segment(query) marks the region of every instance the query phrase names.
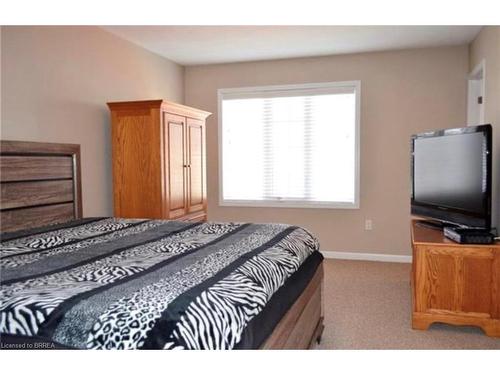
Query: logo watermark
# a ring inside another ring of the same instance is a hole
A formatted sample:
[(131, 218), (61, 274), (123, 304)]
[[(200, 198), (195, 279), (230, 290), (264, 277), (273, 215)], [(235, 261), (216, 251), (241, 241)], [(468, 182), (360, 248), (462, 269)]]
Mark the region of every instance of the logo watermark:
[(0, 349), (56, 349), (56, 348), (54, 343), (44, 342), (34, 342), (14, 343), (10, 343), (0, 342)]

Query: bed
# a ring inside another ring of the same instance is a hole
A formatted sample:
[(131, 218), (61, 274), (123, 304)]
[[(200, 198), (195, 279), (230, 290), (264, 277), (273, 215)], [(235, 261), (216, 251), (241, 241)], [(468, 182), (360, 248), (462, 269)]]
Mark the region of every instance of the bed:
[(46, 144), (9, 141), (2, 141), (1, 158), (1, 211), (2, 231), (0, 251), (0, 338), (3, 348), (147, 349), (306, 349), (321, 337), (323, 326), (321, 298), (323, 276), (322, 259), (317, 239), (303, 228), (284, 224), (225, 223), (109, 218), (81, 218), (79, 145)]

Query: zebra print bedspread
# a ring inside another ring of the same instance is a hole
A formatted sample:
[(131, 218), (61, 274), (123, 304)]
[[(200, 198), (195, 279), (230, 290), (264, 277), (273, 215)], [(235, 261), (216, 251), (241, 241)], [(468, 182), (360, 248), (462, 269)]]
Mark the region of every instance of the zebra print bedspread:
[[(259, 347), (270, 332), (262, 332), (258, 329), (280, 320), (277, 311), (282, 315), (305, 286), (308, 280), (299, 281), (300, 287), (285, 288), (308, 263), (312, 271), (322, 261), (317, 240), (302, 228), (281, 224), (213, 223), (190, 223), (174, 221), (104, 218), (93, 218), (23, 233), (2, 236), (0, 252), (1, 279), (0, 332), (4, 341), (7, 337), (32, 337), (74, 348), (99, 349), (225, 349)], [(288, 302), (275, 300), (279, 295), (290, 297)], [(274, 311), (274, 317), (262, 314)]]

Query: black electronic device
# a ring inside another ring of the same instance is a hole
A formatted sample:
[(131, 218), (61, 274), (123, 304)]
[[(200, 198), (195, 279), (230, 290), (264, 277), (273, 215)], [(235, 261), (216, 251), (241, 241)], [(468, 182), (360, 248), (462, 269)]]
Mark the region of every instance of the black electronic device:
[(412, 153), (411, 164), (411, 211), (413, 215), (421, 216), (436, 220), (442, 223), (449, 223), (462, 227), (479, 228), (488, 231), (491, 227), (492, 163), (492, 125), (481, 125), (461, 128), (438, 130), (419, 134), (412, 136), (411, 149)]
[(495, 242), (495, 236), (488, 231), (468, 228), (448, 227), (444, 227), (443, 234), (448, 238), (458, 243), (467, 244), (491, 244)]

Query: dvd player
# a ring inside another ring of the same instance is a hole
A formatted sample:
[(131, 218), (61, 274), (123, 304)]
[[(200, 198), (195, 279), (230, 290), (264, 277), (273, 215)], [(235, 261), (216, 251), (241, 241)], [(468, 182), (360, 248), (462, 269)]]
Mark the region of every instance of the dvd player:
[(489, 231), (485, 230), (469, 228), (445, 227), (443, 231), (444, 235), (448, 238), (456, 242), (464, 244), (492, 244), (495, 240), (495, 236), (491, 233)]

